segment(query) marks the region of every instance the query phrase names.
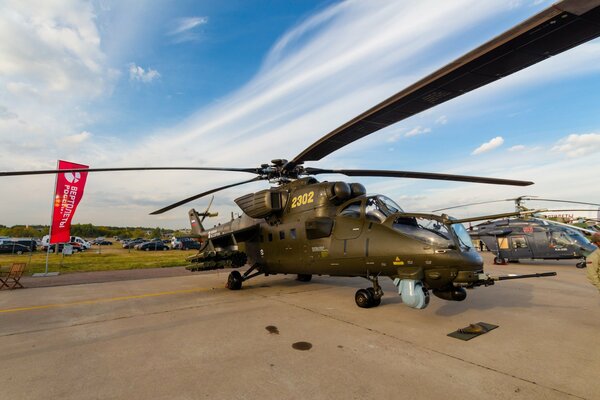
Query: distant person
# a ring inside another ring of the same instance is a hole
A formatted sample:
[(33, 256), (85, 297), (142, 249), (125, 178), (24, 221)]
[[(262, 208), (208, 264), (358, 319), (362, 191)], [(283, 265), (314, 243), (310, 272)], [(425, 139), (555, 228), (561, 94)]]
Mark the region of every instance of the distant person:
[(591, 283), (598, 288), (600, 292), (600, 233), (594, 233), (591, 238), (591, 242), (597, 246), (598, 248), (586, 257), (587, 271), (587, 276)]
[(480, 252), (483, 252), (484, 250), (484, 243), (481, 239), (479, 242), (479, 246)]

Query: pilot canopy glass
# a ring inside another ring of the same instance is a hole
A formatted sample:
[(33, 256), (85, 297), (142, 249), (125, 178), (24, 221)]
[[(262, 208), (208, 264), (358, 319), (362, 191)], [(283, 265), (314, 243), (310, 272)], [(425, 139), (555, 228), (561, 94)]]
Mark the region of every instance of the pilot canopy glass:
[(436, 248), (459, 248), (464, 250), (468, 250), (473, 247), (470, 237), (463, 226), (460, 224), (447, 225), (435, 219), (424, 217), (398, 217), (393, 224), (393, 228), (424, 243)]
[(404, 212), (399, 205), (389, 198), (383, 195), (373, 195), (368, 197), (367, 198), (365, 209), (365, 214), (368, 219), (380, 222), (382, 222), (389, 216), (395, 213)]

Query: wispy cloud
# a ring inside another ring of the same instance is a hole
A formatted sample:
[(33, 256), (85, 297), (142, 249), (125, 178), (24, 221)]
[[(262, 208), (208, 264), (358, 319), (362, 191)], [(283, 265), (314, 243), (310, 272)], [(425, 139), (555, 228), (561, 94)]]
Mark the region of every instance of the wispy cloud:
[(526, 146), (522, 145), (516, 145), (511, 147), (507, 150), (510, 152), (517, 152), (525, 150)]
[(484, 143), (474, 150), (471, 154), (474, 155), (482, 154), (483, 153), (488, 152), (499, 147), (504, 143), (504, 139), (500, 136), (497, 136), (489, 141), (485, 143)]
[(157, 79), (161, 76), (159, 72), (153, 69), (149, 68), (147, 71), (143, 68), (133, 63), (129, 64), (129, 73), (130, 81), (137, 81), (145, 83), (149, 83)]
[(578, 157), (589, 154), (600, 154), (600, 134), (596, 133), (590, 133), (588, 134), (572, 134), (558, 141), (552, 149), (551, 151), (565, 154), (569, 157)]
[(447, 116), (445, 115), (441, 115), (443, 116), (438, 117), (435, 121), (436, 124), (443, 125), (447, 124), (448, 120)]
[(170, 36), (174, 37), (175, 42), (179, 43), (182, 42), (196, 40), (200, 38), (199, 34), (195, 31), (199, 26), (206, 25), (209, 20), (207, 16), (197, 16), (191, 17), (180, 18), (173, 21), (172, 24), (174, 26), (167, 34)]
[(91, 132), (86, 131), (82, 131), (81, 133), (73, 135), (67, 136), (65, 139), (66, 142), (72, 144), (80, 144), (84, 142), (89, 140), (92, 136)]
[(424, 128), (420, 126), (418, 126), (405, 133), (404, 137), (409, 137), (426, 134), (431, 132), (431, 129), (429, 128)]

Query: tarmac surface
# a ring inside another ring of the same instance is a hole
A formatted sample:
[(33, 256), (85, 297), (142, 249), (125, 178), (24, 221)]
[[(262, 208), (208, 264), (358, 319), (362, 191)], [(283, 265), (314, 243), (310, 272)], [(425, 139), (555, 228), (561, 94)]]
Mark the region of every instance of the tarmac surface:
[[(403, 305), (390, 279), (380, 280), (386, 294), (378, 308), (360, 309), (354, 303), (355, 290), (368, 286), (366, 279), (315, 277), (309, 283), (300, 283), (290, 276), (259, 277), (246, 282), (242, 291), (229, 291), (223, 287), (229, 271), (191, 273), (182, 269), (141, 270), (76, 274), (23, 280), (27, 289), (0, 291), (0, 399), (325, 399), (340, 398), (459, 399), (600, 399), (600, 293), (585, 279), (585, 271), (574, 267), (575, 262), (526, 262), (504, 266), (492, 266), (490, 254), (485, 254), (487, 272), (495, 275), (558, 271), (557, 277), (506, 281), (470, 291), (464, 302), (448, 302), (432, 296), (428, 309), (414, 310)], [(467, 342), (451, 338), (446, 334), (478, 322), (486, 322), (500, 327)]]

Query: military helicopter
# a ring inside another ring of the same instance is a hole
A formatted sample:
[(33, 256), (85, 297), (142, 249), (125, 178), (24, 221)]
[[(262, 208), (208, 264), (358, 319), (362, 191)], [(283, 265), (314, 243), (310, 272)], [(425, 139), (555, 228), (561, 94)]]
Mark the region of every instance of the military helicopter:
[(491, 220), (468, 228), (471, 238), (482, 241), (489, 250), (495, 253), (494, 264), (505, 264), (509, 262), (517, 262), (522, 259), (544, 259), (567, 260), (572, 259), (581, 260), (576, 264), (576, 268), (585, 268), (586, 264), (585, 260), (586, 255), (597, 249), (581, 232), (592, 234), (594, 231), (573, 225), (551, 220), (542, 215), (546, 212), (591, 211), (590, 209), (528, 209), (522, 202), (527, 201), (538, 201), (568, 203), (599, 206), (598, 204), (578, 201), (539, 198), (532, 196), (521, 196), (516, 198), (472, 203), (434, 210), (441, 211), (463, 207), (507, 201), (515, 201), (515, 211), (522, 213), (517, 217)]
[[(306, 161), (317, 161), (352, 142), (397, 122), (600, 36), (600, 0), (563, 0), (550, 7), (394, 95), (321, 138), (291, 160), (279, 159), (251, 168), (179, 167), (91, 168), (84, 171), (187, 170), (244, 172), (256, 175), (251, 179), (218, 187), (184, 199), (152, 213), (158, 214), (219, 191), (252, 182), (267, 181), (275, 186), (235, 199), (243, 214), (239, 217), (210, 229), (204, 229), (202, 222), (212, 214), (209, 207), (203, 212), (189, 211), (191, 225), (202, 244), (199, 253), (191, 258), (191, 269), (204, 270), (251, 265), (242, 275), (237, 269), (228, 274), (227, 288), (238, 291), (244, 282), (258, 275), (297, 274), (300, 281), (309, 281), (313, 275), (361, 277), (371, 281), (372, 287), (356, 291), (355, 300), (358, 307), (369, 308), (380, 304), (383, 293), (378, 277), (392, 278), (405, 305), (421, 310), (429, 304), (429, 292), (445, 300), (462, 301), (467, 297), (465, 289), (493, 285), (496, 281), (557, 275), (553, 272), (513, 276), (491, 276), (483, 272), (483, 263), (462, 223), (485, 219), (511, 216), (515, 213), (460, 219), (429, 213), (408, 213), (385, 195), (367, 195), (364, 185), (340, 181), (320, 182), (314, 176), (324, 174), (339, 174), (354, 177), (397, 177), (525, 186), (533, 183), (526, 181), (421, 172), (354, 169), (324, 169), (303, 166)], [(0, 176), (74, 172), (78, 169), (0, 172)]]

